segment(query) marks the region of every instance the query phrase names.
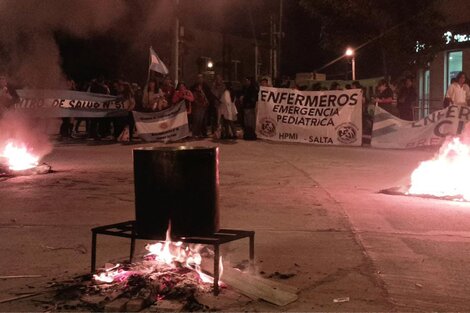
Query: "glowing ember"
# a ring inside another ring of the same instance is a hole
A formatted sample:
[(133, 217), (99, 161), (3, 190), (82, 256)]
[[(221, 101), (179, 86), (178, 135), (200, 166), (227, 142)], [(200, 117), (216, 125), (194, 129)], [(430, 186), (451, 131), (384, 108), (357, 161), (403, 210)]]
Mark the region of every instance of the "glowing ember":
[(116, 264), (115, 266), (108, 269), (98, 275), (94, 273), (93, 278), (97, 281), (107, 283), (111, 283), (116, 281), (120, 281), (119, 282), (124, 280), (129, 276), (130, 272), (120, 269), (120, 264)]
[(39, 157), (33, 154), (23, 145), (17, 145), (11, 142), (9, 142), (5, 147), (2, 153), (0, 154), (0, 158), (5, 159), (6, 164), (10, 170), (17, 171), (26, 170), (38, 166)]
[[(173, 242), (170, 238), (170, 229), (167, 230), (165, 241), (153, 244), (149, 244), (145, 247), (149, 252), (146, 256), (146, 260), (145, 267), (139, 269), (139, 273), (146, 274), (165, 268), (170, 268), (175, 269), (183, 267), (195, 271), (198, 275), (200, 280), (204, 283), (214, 283), (213, 277), (205, 274), (201, 270), (202, 257), (200, 253), (202, 245), (186, 246), (181, 242)], [(98, 275), (96, 274), (92, 277), (99, 282), (110, 283), (121, 282), (136, 272), (122, 270), (119, 264), (106, 270)], [(219, 277), (221, 277), (223, 269), (222, 258), (219, 258), (219, 266), (220, 272)], [(221, 284), (219, 279), (219, 285)]]
[[(167, 229), (166, 238), (165, 242), (159, 242), (155, 244), (150, 244), (145, 247), (150, 253), (147, 255), (154, 257), (155, 261), (165, 264), (172, 267), (176, 267), (176, 264), (180, 264), (185, 267), (196, 271), (200, 278), (205, 283), (213, 283), (213, 279), (211, 276), (204, 274), (201, 270), (202, 257), (199, 251), (203, 248), (199, 245), (195, 245), (194, 247), (184, 246), (182, 242), (172, 242), (170, 238), (170, 229)], [(218, 264), (222, 263), (222, 258), (221, 257)], [(222, 274), (222, 266), (221, 269)]]
[(444, 144), (441, 148), (438, 155), (432, 160), (422, 162), (418, 168), (414, 170), (411, 176), (411, 186), (408, 193), (415, 195), (430, 195), (440, 197), (450, 197), (470, 201), (470, 145), (463, 144), (460, 139), (456, 137)]

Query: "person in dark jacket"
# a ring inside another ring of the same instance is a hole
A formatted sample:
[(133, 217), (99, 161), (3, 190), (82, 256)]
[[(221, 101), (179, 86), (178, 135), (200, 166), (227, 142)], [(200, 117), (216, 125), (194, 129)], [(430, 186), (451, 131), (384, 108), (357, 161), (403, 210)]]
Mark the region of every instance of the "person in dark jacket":
[(217, 107), (221, 101), (213, 94), (212, 89), (207, 83), (204, 78), (203, 74), (198, 74), (195, 84), (190, 88), (193, 92), (199, 84), (202, 86), (202, 90), (208, 102), (208, 106), (205, 113), (203, 133), (203, 137), (207, 137), (206, 125), (210, 123), (212, 134), (214, 134), (218, 127), (217, 122)]
[(255, 134), (256, 126), (256, 105), (258, 98), (258, 94), (259, 88), (254, 78), (252, 77), (246, 77), (244, 84), (244, 88), (242, 96), (242, 103), (244, 114), (244, 133), (243, 138), (246, 140), (256, 140), (256, 132)]
[(413, 79), (410, 77), (406, 77), (404, 84), (398, 93), (397, 102), (397, 106), (399, 113), (399, 117), (402, 119), (412, 121), (413, 119), (413, 109), (416, 105), (417, 95), (415, 89), (413, 85)]
[(203, 83), (199, 83), (193, 86), (192, 92), (194, 100), (192, 104), (192, 133), (193, 137), (198, 138), (203, 138), (207, 137), (206, 129), (205, 118), (209, 105), (209, 101), (204, 90)]

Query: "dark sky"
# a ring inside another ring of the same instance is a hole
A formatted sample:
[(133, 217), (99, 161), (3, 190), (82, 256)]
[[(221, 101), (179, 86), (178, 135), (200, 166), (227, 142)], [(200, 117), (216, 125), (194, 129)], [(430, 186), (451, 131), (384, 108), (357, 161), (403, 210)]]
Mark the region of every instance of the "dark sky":
[[(209, 29), (218, 29), (252, 38), (253, 34), (253, 28), (258, 38), (266, 40), (269, 29), (269, 18), (272, 14), (275, 24), (279, 22), (280, 0), (215, 0), (219, 3), (226, 3), (226, 8), (219, 7), (219, 11), (197, 9), (201, 5), (210, 3), (214, 0), (207, 0), (202, 2), (198, 0), (189, 2), (183, 0), (183, 4), (188, 5), (184, 11), (190, 22), (195, 24), (199, 27)], [(329, 55), (320, 49), (319, 42), (320, 25), (314, 21), (306, 11), (299, 5), (297, 0), (283, 0), (283, 28), (284, 36), (282, 48), (282, 73), (292, 75), (298, 72), (312, 71), (324, 64)], [(250, 9), (252, 14), (253, 26), (249, 18)]]
[(325, 64), (330, 56), (327, 52), (321, 50), (319, 46), (320, 34), (320, 26), (303, 8), (298, 5), (297, 1), (285, 1), (284, 20), (284, 27), (285, 37), (283, 41), (282, 66), (282, 72), (288, 75), (292, 75), (298, 72), (308, 72), (316, 69)]
[[(138, 71), (136, 67), (146, 68), (147, 59), (137, 55), (138, 50), (126, 41), (133, 41), (132, 31), (129, 30), (122, 35), (122, 31), (128, 25), (133, 24), (135, 29), (141, 27), (138, 23), (143, 23), (139, 18), (146, 9), (146, 1), (137, 1), (136, 7), (119, 21), (122, 26), (114, 27), (104, 34), (92, 36), (84, 39), (68, 35), (62, 32), (56, 32), (56, 38), (59, 44), (62, 58), (64, 71), (79, 80), (86, 79), (99, 73), (109, 77), (123, 76), (127, 74), (131, 76), (138, 76), (145, 75), (144, 71)], [(180, 0), (180, 13), (182, 24), (186, 27), (193, 25), (199, 28), (215, 31), (222, 31), (243, 36), (252, 39), (254, 31), (257, 37), (267, 40), (269, 29), (269, 16), (272, 15), (275, 21), (279, 21), (279, 0)], [(320, 27), (299, 4), (296, 0), (284, 0), (284, 7), (283, 30), (285, 34), (282, 46), (282, 64), (281, 73), (294, 76), (296, 72), (305, 72), (312, 71), (328, 61), (329, 55), (321, 50), (318, 44)], [(168, 2), (168, 6), (159, 8), (165, 17), (162, 23), (155, 19), (155, 32), (161, 35), (147, 36), (161, 41), (162, 33), (168, 33), (172, 20), (172, 3)], [(252, 24), (249, 15), (250, 9), (252, 16)], [(79, 60), (89, 60), (84, 63)], [(142, 48), (147, 44), (142, 43)]]
[[(175, 0), (30, 0), (30, 6), (25, 7), (23, 1), (3, 0), (0, 4), (0, 48), (0, 69), (10, 73), (17, 81), (39, 87), (57, 86), (57, 82), (62, 82), (64, 74), (78, 80), (85, 80), (102, 75), (111, 79), (126, 77), (131, 80), (140, 82), (145, 81), (148, 61), (148, 47), (157, 43), (161, 47), (171, 48), (171, 31), (176, 11)], [(269, 16), (273, 16), (275, 21), (279, 20), (279, 0), (180, 0), (179, 13), (182, 25), (241, 35), (252, 40), (254, 32), (257, 38), (266, 38), (269, 31)], [(341, 52), (330, 53), (321, 49), (319, 45), (320, 25), (298, 4), (298, 0), (284, 0), (284, 6), (282, 54), (281, 73), (293, 76), (297, 72), (311, 72), (338, 56)], [(348, 70), (348, 64), (339, 61), (336, 67), (327, 70), (341, 73)], [(367, 65), (369, 61), (361, 61), (358, 70)]]

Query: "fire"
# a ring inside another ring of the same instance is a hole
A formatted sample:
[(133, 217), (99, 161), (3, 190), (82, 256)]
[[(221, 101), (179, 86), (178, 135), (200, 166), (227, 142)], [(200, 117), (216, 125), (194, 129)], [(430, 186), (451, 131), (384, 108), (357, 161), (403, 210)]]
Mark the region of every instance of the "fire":
[(124, 280), (129, 276), (129, 272), (122, 269), (120, 269), (121, 264), (116, 264), (116, 265), (112, 267), (107, 269), (103, 272), (99, 274), (100, 275), (94, 274), (93, 276), (96, 281), (107, 283), (111, 283), (115, 281), (119, 281), (119, 282)]
[[(146, 256), (146, 260), (151, 262), (146, 262), (146, 268), (139, 271), (142, 273), (150, 273), (164, 267), (173, 268), (183, 267), (195, 271), (203, 283), (214, 283), (214, 278), (202, 272), (201, 268), (202, 256), (200, 253), (202, 246), (198, 245), (191, 246), (187, 245), (183, 245), (183, 242), (175, 242), (170, 240), (170, 230), (168, 228), (165, 241), (155, 243), (146, 245), (145, 249), (149, 252)], [(118, 265), (106, 270), (98, 275), (94, 274), (94, 279), (99, 282), (110, 283), (121, 282), (131, 275), (132, 271), (125, 271)], [(222, 257), (219, 260), (219, 277), (221, 277), (223, 272)], [(221, 283), (219, 279), (219, 286)]]
[(443, 145), (440, 150), (438, 155), (433, 159), (428, 161), (422, 162), (417, 169), (415, 169), (411, 176), (411, 186), (408, 193), (415, 195), (431, 195), (439, 197), (450, 197), (470, 201), (470, 145), (466, 145), (458, 137), (454, 137), (448, 142)]
[(32, 168), (38, 165), (39, 157), (35, 155), (27, 149), (25, 145), (18, 145), (14, 143), (10, 142), (5, 146), (4, 151), (0, 153), (0, 158), (5, 159), (6, 163), (10, 170), (18, 171), (25, 170)]
[[(167, 231), (165, 241), (147, 245), (146, 248), (149, 252), (148, 256), (153, 257), (158, 262), (171, 267), (176, 267), (176, 264), (180, 264), (189, 269), (196, 271), (200, 278), (205, 283), (213, 283), (213, 279), (211, 276), (207, 275), (201, 271), (202, 255), (198, 252), (202, 249), (200, 245), (196, 245), (193, 247), (183, 245), (183, 242), (173, 242), (170, 238), (170, 227)], [(222, 263), (221, 257), (218, 264)], [(221, 271), (222, 274), (222, 267), (220, 267)]]

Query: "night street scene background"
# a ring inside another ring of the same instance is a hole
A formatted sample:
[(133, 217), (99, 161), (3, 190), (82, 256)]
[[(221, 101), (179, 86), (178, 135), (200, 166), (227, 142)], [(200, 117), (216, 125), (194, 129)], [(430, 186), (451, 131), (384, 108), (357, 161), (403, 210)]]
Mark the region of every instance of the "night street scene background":
[(466, 126), (470, 118), (470, 1), (458, 0), (99, 0), (0, 0), (0, 270), (0, 312), (171, 312), (217, 311), (248, 312), (376, 312), (469, 311), (470, 284), (470, 128)]

